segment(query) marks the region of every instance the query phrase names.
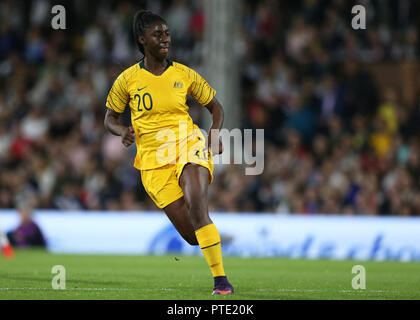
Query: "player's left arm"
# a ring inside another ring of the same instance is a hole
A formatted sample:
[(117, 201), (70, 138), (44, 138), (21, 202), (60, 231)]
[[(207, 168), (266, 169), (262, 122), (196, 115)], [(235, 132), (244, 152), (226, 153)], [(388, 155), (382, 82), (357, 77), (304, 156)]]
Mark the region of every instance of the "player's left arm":
[(202, 76), (192, 69), (188, 69), (188, 78), (191, 80), (189, 85), (188, 92), (198, 103), (207, 108), (212, 115), (212, 123), (207, 139), (207, 147), (215, 154), (221, 154), (223, 151), (223, 147), (221, 142), (219, 138), (219, 131), (223, 125), (224, 117), (224, 111), (222, 106), (219, 102), (215, 97), (216, 92), (207, 82)]
[(224, 120), (224, 111), (222, 106), (218, 100), (214, 96), (211, 101), (207, 104), (205, 106), (209, 111), (212, 115), (212, 124), (208, 133), (207, 146), (212, 150), (213, 154), (221, 154), (223, 151), (223, 147), (222, 143), (219, 138), (219, 131), (222, 127)]

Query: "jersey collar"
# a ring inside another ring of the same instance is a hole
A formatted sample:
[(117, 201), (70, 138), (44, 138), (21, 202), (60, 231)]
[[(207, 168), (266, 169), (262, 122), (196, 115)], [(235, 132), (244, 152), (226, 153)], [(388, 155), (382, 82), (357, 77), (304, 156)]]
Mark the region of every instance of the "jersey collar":
[[(139, 64), (140, 68), (145, 70), (149, 72), (150, 73), (149, 69), (148, 71), (144, 64), (144, 58), (140, 60)], [(168, 59), (167, 60), (168, 63), (165, 69), (161, 75), (171, 66), (173, 65), (172, 61)]]

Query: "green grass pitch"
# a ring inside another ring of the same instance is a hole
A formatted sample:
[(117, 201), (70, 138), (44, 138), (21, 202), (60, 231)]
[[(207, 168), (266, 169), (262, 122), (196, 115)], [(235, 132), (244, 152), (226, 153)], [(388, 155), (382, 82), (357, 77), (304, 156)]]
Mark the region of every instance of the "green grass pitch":
[[(7, 260), (0, 257), (0, 299), (123, 299), (156, 300), (201, 299), (210, 300), (247, 299), (251, 300), (264, 299), (272, 300), (285, 299), (420, 299), (420, 263), (313, 260), (266, 258), (248, 258), (224, 257), (225, 269), (236, 291), (234, 295), (226, 296), (211, 296), (213, 282), (210, 272), (203, 257), (177, 256), (173, 255), (159, 256), (81, 255), (62, 255), (30, 250), (31, 251), (17, 251), (15, 259)], [(358, 263), (366, 268), (366, 290), (354, 290), (351, 285), (352, 278), (356, 275), (351, 273), (352, 267)], [(66, 270), (66, 290), (53, 290), (51, 283), (54, 276), (51, 272), (53, 265), (63, 265)]]

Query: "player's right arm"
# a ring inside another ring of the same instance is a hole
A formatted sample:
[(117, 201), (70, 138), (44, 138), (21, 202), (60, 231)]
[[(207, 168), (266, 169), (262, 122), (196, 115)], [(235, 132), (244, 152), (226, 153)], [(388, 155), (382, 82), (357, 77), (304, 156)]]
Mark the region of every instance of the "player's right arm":
[(135, 133), (132, 127), (129, 127), (122, 125), (119, 119), (121, 113), (123, 113), (126, 106), (129, 101), (129, 96), (127, 88), (127, 85), (124, 74), (123, 72), (116, 80), (113, 85), (108, 95), (106, 104), (107, 110), (104, 121), (104, 125), (107, 130), (113, 134), (122, 137), (122, 143), (127, 147), (135, 142)]
[(135, 142), (135, 134), (134, 130), (131, 126), (129, 127), (122, 125), (119, 120), (120, 114), (111, 109), (108, 109), (105, 115), (104, 125), (107, 130), (113, 134), (122, 137), (122, 142), (124, 146), (128, 147)]

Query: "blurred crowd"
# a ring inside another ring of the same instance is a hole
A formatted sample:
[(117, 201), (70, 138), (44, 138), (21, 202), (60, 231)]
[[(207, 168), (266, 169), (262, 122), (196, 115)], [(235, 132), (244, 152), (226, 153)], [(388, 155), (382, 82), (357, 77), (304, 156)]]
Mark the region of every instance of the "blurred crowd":
[[(398, 1), (361, 1), (368, 13), (366, 30), (351, 30), (351, 8), (354, 2), (345, 0), (257, 1), (243, 0), (241, 6), (239, 27), (237, 39), (241, 64), (242, 128), (265, 128), (265, 171), (259, 176), (246, 176), (240, 165), (226, 165), (215, 179), (209, 190), (210, 211), (248, 211), (309, 214), (320, 213), (420, 215), (420, 100), (413, 105), (404, 104), (399, 91), (393, 87), (381, 89), (372, 75), (363, 67), (367, 64), (417, 62), (419, 54), (418, 28), (420, 3), (414, 0)], [(0, 3), (0, 208), (15, 207), (19, 202), (29, 198), (37, 208), (105, 210), (153, 210), (158, 209), (143, 189), (139, 173), (132, 165), (136, 151), (134, 146), (124, 149), (119, 138), (105, 132), (103, 124), (106, 96), (111, 85), (120, 72), (140, 59), (131, 34), (132, 16), (137, 9), (145, 7), (165, 17), (171, 29), (173, 41), (172, 55), (175, 60), (198, 68), (202, 62), (203, 32), (205, 23), (202, 1), (171, 0), (141, 1), (104, 1), (99, 7), (96, 2), (80, 1), (64, 1), (67, 13), (67, 30), (51, 30), (50, 0), (31, 1), (5, 0)]]

